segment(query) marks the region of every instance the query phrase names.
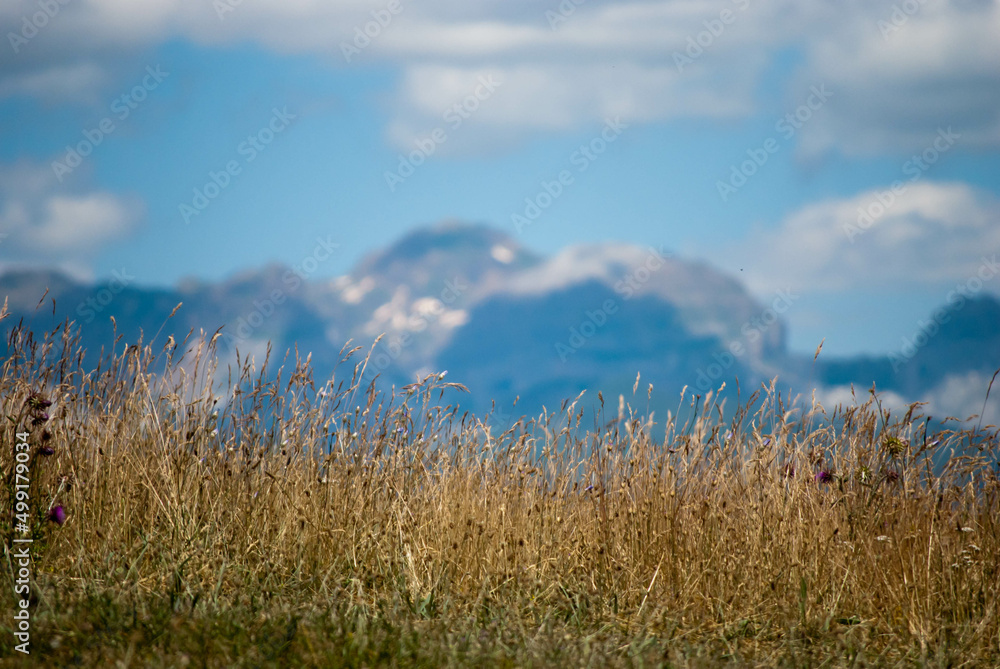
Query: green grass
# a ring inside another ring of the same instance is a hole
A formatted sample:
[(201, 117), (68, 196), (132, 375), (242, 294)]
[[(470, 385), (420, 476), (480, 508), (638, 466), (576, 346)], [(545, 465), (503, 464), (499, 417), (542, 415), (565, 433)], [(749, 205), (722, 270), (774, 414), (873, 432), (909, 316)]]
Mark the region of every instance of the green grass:
[[(5, 665), (177, 667), (418, 666), (993, 666), (1000, 664), (1000, 493), (993, 428), (931, 433), (917, 406), (895, 417), (871, 394), (860, 407), (789, 406), (771, 387), (759, 390), (729, 419), (713, 397), (684, 399), (690, 420), (642, 416), (617, 397), (596, 431), (582, 428), (581, 402), (517, 423), (502, 432), (441, 402), (458, 388), (435, 376), (387, 395), (359, 383), (366, 358), (344, 351), (345, 379), (314, 380), (307, 361), (289, 360), (271, 372), (242, 359), (232, 377), (217, 370), (214, 342), (194, 341), (158, 348), (117, 345), (94, 372), (85, 369), (71, 329), (38, 341), (17, 329), (0, 370), (1, 466), (11, 474), (16, 432), (29, 431), (33, 557), (31, 656), (13, 650), (14, 564), (7, 553), (0, 609), (0, 663)], [(6, 475), (0, 529), (11, 538), (13, 488)], [(62, 526), (45, 517), (56, 504), (67, 512)]]

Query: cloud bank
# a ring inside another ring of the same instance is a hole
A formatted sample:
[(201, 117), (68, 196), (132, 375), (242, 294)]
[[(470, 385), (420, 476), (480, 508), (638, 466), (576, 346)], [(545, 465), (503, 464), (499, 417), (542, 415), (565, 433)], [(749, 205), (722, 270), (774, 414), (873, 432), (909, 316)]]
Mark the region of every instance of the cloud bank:
[(387, 137), (404, 146), (466, 94), (466, 83), (489, 71), (508, 83), (475, 120), (481, 134), (501, 133), (506, 140), (530, 137), (540, 131), (572, 131), (616, 114), (637, 122), (689, 117), (738, 118), (755, 112), (759, 89), (770, 72), (792, 69), (782, 82), (789, 107), (810, 85), (825, 84), (837, 93), (827, 112), (801, 135), (799, 150), (809, 155), (833, 151), (854, 155), (918, 150), (942, 125), (960, 128), (965, 146), (990, 149), (1000, 145), (1000, 3), (971, 0), (851, 0), (838, 4), (740, 0), (633, 1), (567, 0), (560, 2), (431, 0), (412, 4), (403, 0), (304, 0), (245, 2), (238, 0), (81, 0), (64, 5), (42, 22), (36, 2), (6, 3), (0, 11), (0, 27), (14, 53), (0, 65), (0, 98), (20, 95), (83, 100), (109, 81), (123, 55), (179, 38), (214, 48), (248, 42), (280, 54), (313, 54), (340, 68), (388, 66), (399, 72)]

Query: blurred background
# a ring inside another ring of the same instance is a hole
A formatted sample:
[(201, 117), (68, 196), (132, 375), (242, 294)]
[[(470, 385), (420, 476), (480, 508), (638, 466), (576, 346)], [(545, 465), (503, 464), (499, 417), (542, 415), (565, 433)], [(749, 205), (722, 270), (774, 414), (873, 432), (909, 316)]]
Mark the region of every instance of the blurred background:
[[(589, 389), (614, 397), (654, 383), (653, 401), (675, 406), (680, 388), (702, 394), (723, 384), (748, 392), (776, 376), (780, 386), (834, 403), (863, 401), (873, 384), (892, 405), (923, 400), (938, 417), (979, 414), (1000, 354), (1000, 4), (991, 0), (826, 2), (732, 0), (685, 2), (374, 0), (311, 1), (191, 0), (6, 0), (0, 8), (0, 288), (12, 312), (3, 332), (21, 322), (41, 333), (71, 318), (89, 350), (112, 345), (112, 315), (125, 342), (222, 329), (221, 350), (261, 355), (298, 346), (326, 376), (347, 339), (366, 346), (384, 332), (367, 375), (398, 385), (443, 369), (472, 391), (463, 404), (529, 413)], [(985, 418), (997, 421), (1000, 402), (990, 399)]]

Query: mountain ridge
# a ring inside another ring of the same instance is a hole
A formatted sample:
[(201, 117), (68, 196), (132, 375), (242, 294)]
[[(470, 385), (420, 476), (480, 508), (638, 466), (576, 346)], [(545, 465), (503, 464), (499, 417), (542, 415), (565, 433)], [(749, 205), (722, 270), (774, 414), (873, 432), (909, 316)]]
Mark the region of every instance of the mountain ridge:
[[(615, 243), (574, 245), (546, 258), (532, 252), (504, 232), (485, 225), (450, 222), (416, 229), (361, 259), (345, 276), (316, 280), (280, 262), (240, 272), (214, 283), (185, 278), (172, 288), (141, 288), (128, 281), (88, 286), (52, 270), (12, 270), (0, 276), (0, 283), (13, 317), (7, 328), (23, 319), (35, 331), (50, 330), (67, 318), (81, 324), (86, 347), (108, 346), (115, 331), (133, 341), (160, 331), (182, 337), (192, 330), (223, 331), (223, 351), (263, 352), (269, 343), (278, 352), (294, 347), (311, 354), (319, 372), (331, 371), (346, 340), (367, 345), (383, 332), (369, 373), (399, 387), (419, 375), (444, 368), (475, 392), (469, 403), (479, 411), (521, 395), (523, 403), (550, 404), (587, 388), (615, 393), (631, 387), (637, 371), (665, 393), (686, 387), (702, 394), (736, 378), (747, 388), (777, 375), (784, 385), (804, 390), (813, 382), (829, 394), (854, 384), (894, 392), (902, 400), (923, 399), (966, 376), (976, 383), (1000, 364), (1000, 301), (985, 295), (966, 301), (894, 370), (889, 356), (808, 359), (788, 352), (782, 314), (796, 297), (790, 294), (763, 305), (736, 278), (719, 272), (703, 261), (677, 258), (669, 249)], [(180, 301), (185, 304), (164, 329), (166, 318)], [(46, 305), (36, 306), (47, 289)]]

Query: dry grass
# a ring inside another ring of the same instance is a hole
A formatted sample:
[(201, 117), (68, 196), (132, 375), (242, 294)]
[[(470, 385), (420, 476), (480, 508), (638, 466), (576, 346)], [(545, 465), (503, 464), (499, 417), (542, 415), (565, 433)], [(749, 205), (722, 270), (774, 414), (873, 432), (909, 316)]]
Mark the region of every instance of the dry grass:
[[(69, 329), (39, 341), (15, 328), (0, 373), (3, 473), (12, 472), (15, 431), (30, 430), (35, 579), (31, 658), (43, 666), (301, 666), (446, 664), (710, 666), (723, 662), (769, 666), (994, 666), (1000, 663), (1000, 530), (995, 431), (928, 432), (917, 406), (901, 417), (882, 410), (873, 395), (861, 406), (826, 414), (818, 405), (792, 409), (771, 388), (757, 392), (727, 421), (711, 397), (695, 399), (683, 424), (670, 415), (654, 426), (617, 400), (603, 412), (599, 429), (584, 429), (580, 402), (500, 431), (440, 403), (456, 389), (435, 376), (388, 396), (357, 384), (365, 361), (356, 350), (343, 354), (348, 379), (313, 380), (307, 361), (291, 361), (269, 373), (242, 360), (234, 376), (217, 372), (212, 344), (116, 347), (96, 371), (86, 371)], [(12, 650), (11, 615), (2, 615), (0, 663), (26, 660)], [(10, 494), (4, 493), (1, 526), (11, 536)], [(64, 526), (44, 519), (54, 504), (66, 509)], [(3, 611), (14, 611), (10, 588), (4, 588)]]

